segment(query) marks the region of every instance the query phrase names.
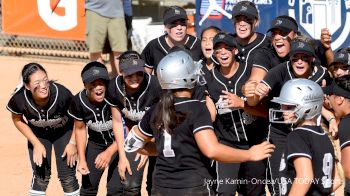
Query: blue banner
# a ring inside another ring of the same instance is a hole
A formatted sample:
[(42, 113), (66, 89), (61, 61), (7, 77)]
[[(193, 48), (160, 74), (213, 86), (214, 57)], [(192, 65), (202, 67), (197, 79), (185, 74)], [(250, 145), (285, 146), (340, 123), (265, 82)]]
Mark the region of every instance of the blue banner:
[[(271, 21), (276, 17), (280, 15), (288, 15), (296, 19), (299, 25), (300, 32), (315, 39), (320, 39), (321, 29), (327, 27), (332, 35), (332, 49), (335, 50), (339, 48), (348, 47), (350, 46), (350, 39), (349, 35), (350, 31), (350, 0), (269, 0), (252, 0), (257, 6), (260, 16), (260, 24), (257, 30), (258, 32), (265, 33), (269, 29)], [(234, 32), (233, 24), (231, 19), (232, 7), (241, 0), (196, 0), (196, 8), (195, 23), (197, 35), (199, 35), (203, 29), (209, 26), (216, 26), (227, 32)]]

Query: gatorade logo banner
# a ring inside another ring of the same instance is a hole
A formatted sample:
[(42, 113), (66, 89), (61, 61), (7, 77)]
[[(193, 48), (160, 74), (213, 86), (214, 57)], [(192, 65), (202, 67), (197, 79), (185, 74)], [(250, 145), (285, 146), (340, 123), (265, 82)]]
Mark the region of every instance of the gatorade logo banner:
[[(315, 39), (320, 39), (321, 28), (328, 28), (332, 34), (332, 49), (335, 50), (339, 48), (348, 47), (350, 44), (350, 0), (288, 0), (283, 1), (273, 0), (250, 0), (255, 3), (259, 11), (260, 17), (260, 24), (256, 32), (266, 33), (269, 28), (271, 21), (276, 17), (280, 15), (288, 15), (296, 19), (299, 25), (299, 29), (301, 33), (309, 36)], [(231, 17), (233, 6), (242, 0), (196, 0), (196, 15), (195, 22), (197, 35), (199, 35), (203, 29), (209, 26), (216, 26), (220, 28), (224, 31), (234, 33), (234, 29)]]
[(8, 34), (23, 35), (65, 39), (80, 40), (85, 40), (85, 17), (84, 0), (8, 0), (2, 0), (3, 26), (3, 31)]

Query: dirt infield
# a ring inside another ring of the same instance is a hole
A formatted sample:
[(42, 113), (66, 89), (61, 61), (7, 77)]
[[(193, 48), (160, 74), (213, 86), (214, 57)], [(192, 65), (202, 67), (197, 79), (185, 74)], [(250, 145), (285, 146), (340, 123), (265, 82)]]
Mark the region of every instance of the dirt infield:
[[(20, 73), (23, 66), (24, 65), (30, 62), (36, 62), (42, 64), (46, 69), (51, 80), (55, 80), (68, 88), (75, 94), (84, 87), (81, 81), (80, 73), (82, 68), (87, 62), (57, 61), (29, 58), (0, 56), (0, 64), (1, 68), (0, 75), (0, 120), (2, 137), (0, 137), (0, 155), (1, 159), (0, 166), (0, 172), (1, 176), (0, 181), (0, 196), (19, 196), (28, 195), (28, 191), (31, 183), (31, 172), (29, 159), (26, 144), (27, 146), (27, 140), (14, 126), (10, 118), (11, 114), (6, 108), (6, 105), (12, 93), (20, 79)], [(56, 169), (54, 166), (50, 183), (47, 192), (47, 196), (62, 196), (63, 192), (58, 180)], [(105, 180), (103, 180), (100, 185), (99, 196), (106, 195)], [(338, 190), (336, 195), (343, 195), (343, 188)], [(142, 195), (147, 195), (143, 183)], [(104, 175), (102, 179), (106, 179)]]

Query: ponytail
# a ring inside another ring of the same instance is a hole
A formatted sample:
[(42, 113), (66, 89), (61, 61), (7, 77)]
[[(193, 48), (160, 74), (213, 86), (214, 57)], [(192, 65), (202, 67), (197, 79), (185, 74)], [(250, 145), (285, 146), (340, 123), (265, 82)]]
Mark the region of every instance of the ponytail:
[(176, 91), (174, 90), (166, 90), (164, 91), (160, 101), (155, 110), (156, 115), (152, 123), (153, 123), (158, 133), (160, 133), (165, 130), (170, 134), (172, 134), (173, 130), (186, 119), (186, 114), (182, 112), (178, 111), (175, 110), (173, 91)]

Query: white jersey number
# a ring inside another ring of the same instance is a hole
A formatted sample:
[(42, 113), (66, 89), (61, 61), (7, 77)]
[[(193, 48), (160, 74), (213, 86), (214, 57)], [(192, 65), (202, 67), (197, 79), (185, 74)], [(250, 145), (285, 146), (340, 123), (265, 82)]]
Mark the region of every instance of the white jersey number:
[(163, 153), (164, 157), (175, 157), (175, 155), (174, 151), (171, 147), (171, 136), (165, 129), (163, 133), (164, 137), (164, 146)]
[(322, 177), (322, 184), (324, 188), (330, 188), (332, 186), (332, 182), (333, 164), (333, 158), (331, 153), (327, 153), (324, 155), (323, 162), (322, 172), (326, 175)]

